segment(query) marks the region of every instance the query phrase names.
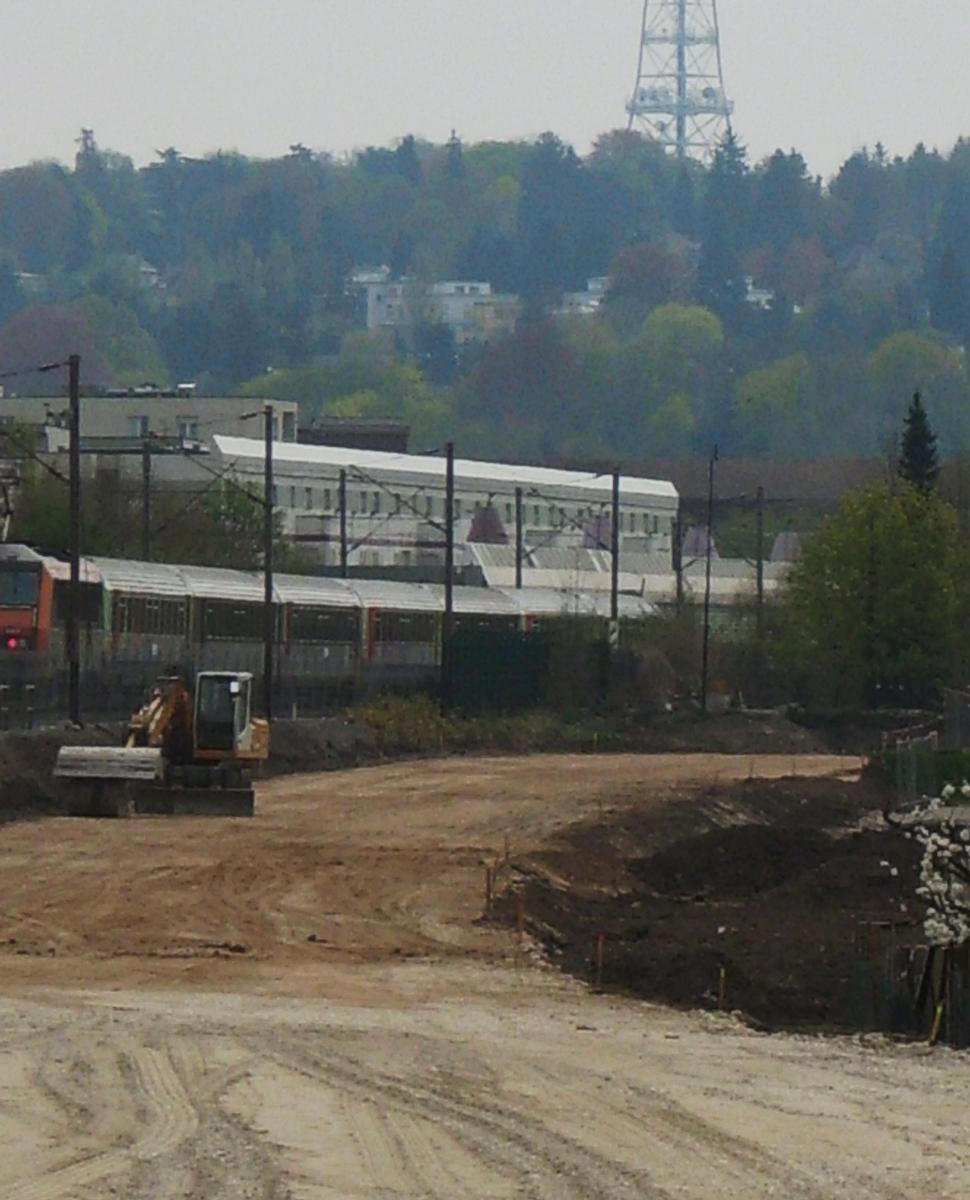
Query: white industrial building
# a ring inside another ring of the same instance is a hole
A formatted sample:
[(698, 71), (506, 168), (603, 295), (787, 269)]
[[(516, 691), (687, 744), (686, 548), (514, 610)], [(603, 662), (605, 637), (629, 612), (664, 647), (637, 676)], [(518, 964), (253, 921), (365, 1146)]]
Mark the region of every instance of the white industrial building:
[[(340, 551), (340, 477), (345, 472), (349, 563), (356, 566), (403, 567), (442, 561), (446, 467), (445, 458), (298, 444), (278, 444), (274, 449), (275, 498), (290, 536), (317, 553), (322, 564), (336, 565)], [(547, 577), (530, 579), (533, 586), (559, 586), (565, 576), (594, 573), (609, 587), (612, 484), (611, 476), (461, 459), (455, 462), (455, 537), (468, 563), (476, 556), (492, 559), (483, 564), (501, 573), (515, 570), (516, 492), (521, 489), (523, 536), (528, 571), (547, 571)], [(670, 482), (623, 477), (620, 495), (620, 570), (642, 577), (646, 559), (669, 563), (679, 496)], [(261, 485), (264, 468), (263, 443), (255, 438), (213, 437), (213, 467)]]

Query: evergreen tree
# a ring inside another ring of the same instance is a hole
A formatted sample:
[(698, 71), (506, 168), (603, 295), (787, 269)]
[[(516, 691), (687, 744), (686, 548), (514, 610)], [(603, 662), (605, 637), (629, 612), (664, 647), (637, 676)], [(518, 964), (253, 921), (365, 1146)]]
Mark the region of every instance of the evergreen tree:
[(748, 202), (748, 172), (745, 149), (730, 132), (717, 148), (707, 179), (701, 222), (702, 235), (698, 282), (701, 300), (728, 324), (736, 323), (744, 305), (746, 287), (741, 259), (747, 234)]
[(904, 422), (904, 429), (901, 453), (898, 468), (899, 475), (922, 492), (927, 493), (933, 490), (939, 473), (939, 462), (936, 439), (928, 420), (919, 392), (916, 392)]

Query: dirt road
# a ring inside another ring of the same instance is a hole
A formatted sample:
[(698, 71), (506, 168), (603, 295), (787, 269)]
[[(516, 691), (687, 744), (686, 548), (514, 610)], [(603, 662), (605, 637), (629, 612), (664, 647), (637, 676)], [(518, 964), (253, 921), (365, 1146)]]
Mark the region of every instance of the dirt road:
[(254, 822), (146, 819), (122, 823), (56, 820), (0, 830), (0, 1198), (333, 1198), (466, 1197), (562, 1200), (631, 1197), (891, 1197), (964, 1195), (970, 1180), (967, 1096), (970, 1067), (959, 1055), (880, 1041), (759, 1036), (726, 1017), (676, 1013), (590, 993), (546, 967), (503, 929), (481, 923), (483, 866), (509, 843), (514, 856), (551, 843), (559, 827), (612, 806), (689, 803), (690, 786), (717, 778), (838, 770), (839, 761), (687, 757), (466, 760), (389, 767), (275, 782), (263, 789)]

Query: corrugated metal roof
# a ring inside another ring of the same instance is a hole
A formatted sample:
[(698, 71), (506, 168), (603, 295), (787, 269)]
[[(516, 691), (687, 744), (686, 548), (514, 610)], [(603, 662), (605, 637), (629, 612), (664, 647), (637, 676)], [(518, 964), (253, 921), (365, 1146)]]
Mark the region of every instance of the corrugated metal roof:
[(518, 617), (521, 613), (521, 609), (507, 593), (498, 589), (476, 588), (461, 587), (454, 589), (454, 607), (456, 613), (485, 615)]
[(95, 557), (84, 560), (99, 573), (100, 579), (108, 589), (173, 597), (183, 597), (187, 595), (187, 588), (179, 567), (167, 564), (146, 563), (130, 560)]
[[(445, 459), (440, 457), (295, 443), (274, 443), (273, 458), (282, 474), (287, 466), (329, 468), (333, 471), (356, 468), (365, 475), (397, 474), (424, 477), (444, 487)], [(556, 493), (566, 489), (574, 489), (609, 502), (612, 495), (612, 481), (609, 475), (461, 459), (455, 461), (455, 477), (460, 486), (488, 491), (493, 484), (506, 484), (511, 491), (516, 487), (543, 489)], [(676, 506), (677, 490), (667, 481), (624, 476), (621, 481), (621, 495), (628, 498), (646, 498), (668, 502), (665, 506)], [(212, 439), (217, 452), (230, 461), (263, 461), (264, 448), (262, 440), (216, 435)]]
[(188, 592), (191, 596), (206, 599), (220, 599), (234, 601), (260, 603), (264, 598), (264, 583), (262, 574), (254, 572), (244, 572), (229, 569), (186, 566), (181, 568)]
[(365, 607), (386, 608), (401, 611), (444, 611), (443, 589), (427, 584), (415, 584), (378, 580), (352, 580), (350, 586)]
[(288, 575), (276, 575), (274, 579), (275, 591), (280, 602), (308, 606), (331, 607), (347, 607), (358, 608), (361, 604), (359, 598), (350, 585), (344, 581), (332, 578)]

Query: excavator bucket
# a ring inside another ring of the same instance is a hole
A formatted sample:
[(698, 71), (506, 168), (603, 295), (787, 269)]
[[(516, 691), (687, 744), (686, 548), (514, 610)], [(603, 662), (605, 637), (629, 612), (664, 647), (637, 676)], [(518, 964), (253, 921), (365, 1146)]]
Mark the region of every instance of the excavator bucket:
[(55, 778), (85, 780), (101, 780), (146, 782), (162, 778), (164, 767), (161, 749), (145, 747), (81, 747), (63, 746), (59, 751), (54, 771)]
[(134, 809), (133, 790), (136, 785), (148, 785), (163, 779), (164, 765), (161, 750), (154, 748), (102, 747), (65, 747), (59, 750), (54, 772), (54, 777), (70, 783), (68, 811), (72, 816), (117, 817), (129, 815)]

